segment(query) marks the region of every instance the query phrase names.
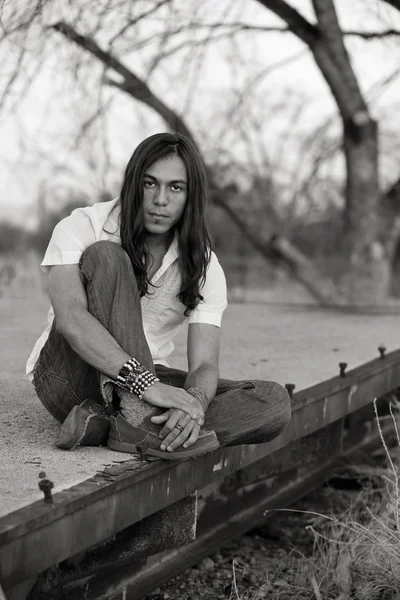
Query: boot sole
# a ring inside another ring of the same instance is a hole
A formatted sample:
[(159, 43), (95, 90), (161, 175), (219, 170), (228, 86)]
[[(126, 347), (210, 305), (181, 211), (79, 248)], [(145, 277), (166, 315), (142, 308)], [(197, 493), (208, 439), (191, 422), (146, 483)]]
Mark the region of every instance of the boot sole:
[(219, 443), (217, 439), (211, 441), (198, 450), (189, 449), (176, 452), (171, 452), (163, 451), (138, 444), (136, 445), (116, 440), (109, 437), (107, 446), (116, 451), (130, 453), (147, 455), (167, 460), (179, 460), (187, 458), (193, 458), (207, 453), (220, 447)]

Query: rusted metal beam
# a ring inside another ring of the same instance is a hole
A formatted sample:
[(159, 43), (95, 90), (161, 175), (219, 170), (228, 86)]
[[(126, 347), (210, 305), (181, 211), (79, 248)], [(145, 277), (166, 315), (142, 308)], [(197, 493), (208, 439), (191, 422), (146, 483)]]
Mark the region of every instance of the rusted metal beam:
[(194, 460), (174, 464), (159, 462), (145, 464), (139, 469), (131, 470), (129, 461), (115, 468), (109, 469), (70, 489), (53, 495), (53, 504), (49, 505), (39, 502), (0, 519), (0, 577), (6, 589), (45, 570), (51, 566), (100, 542), (151, 514), (210, 484), (223, 478), (286, 446), (291, 442), (302, 438), (338, 420), (371, 402), (373, 398), (381, 396), (400, 386), (400, 351), (396, 351), (348, 372), (345, 377), (337, 377), (294, 394), (292, 421), (284, 433), (269, 444), (223, 448)]
[[(358, 453), (368, 453), (381, 446), (381, 438), (376, 426), (361, 441), (334, 456), (330, 456), (328, 451), (322, 459), (315, 455), (313, 465), (307, 464), (276, 476), (245, 485), (232, 492), (226, 490), (222, 492), (223, 500), (219, 499), (222, 517), (215, 519), (200, 518), (196, 540), (188, 545), (150, 558), (145, 565), (138, 567), (134, 565), (117, 568), (102, 574), (100, 578), (95, 576), (67, 584), (52, 592), (52, 600), (60, 600), (67, 595), (69, 600), (80, 600), (84, 594), (85, 600), (106, 600), (110, 599), (141, 600), (161, 584), (216, 550), (230, 540), (244, 533), (269, 517), (264, 512), (283, 508), (289, 505), (329, 479), (333, 471), (344, 463), (348, 463), (352, 456)], [(383, 433), (388, 444), (396, 438), (394, 426), (389, 421), (383, 428)], [(327, 435), (331, 442), (332, 451), (339, 442), (340, 429), (333, 427)], [(37, 595), (28, 598), (30, 600), (46, 600), (47, 596)], [(210, 515), (215, 507), (216, 501), (210, 500)], [(315, 445), (311, 441), (310, 449)]]
[[(272, 511), (289, 505), (323, 483), (328, 480), (333, 471), (349, 460), (354, 453), (368, 453), (381, 446), (381, 441), (379, 433), (376, 429), (358, 445), (351, 447), (341, 455), (328, 459), (320, 465), (315, 465), (313, 469), (308, 468), (299, 470), (292, 478), (283, 476), (275, 482), (274, 489), (267, 493), (259, 494), (259, 501), (251, 503), (240, 511), (230, 515), (229, 520), (220, 522), (219, 527), (214, 526), (208, 530), (199, 533), (195, 541), (188, 546), (164, 553), (162, 557), (155, 557), (148, 560), (148, 564), (138, 572), (134, 573), (129, 584), (126, 574), (124, 585), (120, 590), (124, 590), (124, 599), (129, 600), (142, 600), (147, 594), (178, 573), (198, 562), (230, 540), (241, 535), (265, 519), (265, 511)], [(389, 442), (390, 438), (395, 439), (395, 432), (392, 424), (388, 423), (383, 429), (385, 437)], [(105, 600), (106, 596), (99, 596), (96, 600)], [(94, 600), (89, 596), (87, 600)]]
[[(201, 535), (204, 531), (220, 524), (251, 504), (259, 492), (265, 495), (264, 485), (267, 479), (275, 478), (289, 470), (292, 475), (295, 468), (314, 468), (316, 460), (319, 466), (327, 459), (339, 454), (342, 449), (342, 420), (337, 422), (293, 443), (286, 447), (235, 473), (219, 482), (201, 490), (199, 503), (197, 533)], [(98, 593), (105, 578), (109, 580), (112, 574), (105, 575), (106, 570), (119, 568), (125, 572), (125, 565), (130, 575), (135, 569), (131, 564), (157, 552), (165, 521), (179, 523), (180, 510), (174, 513), (175, 505), (171, 505), (123, 531), (104, 544), (92, 548), (80, 556), (71, 558), (59, 565), (52, 567), (40, 575), (28, 600), (45, 600), (47, 595), (51, 593), (52, 599), (56, 600), (64, 594), (67, 586), (75, 590), (76, 581), (90, 578), (93, 594)], [(174, 548), (184, 545), (176, 539), (169, 548)], [(176, 504), (187, 502), (186, 498)]]

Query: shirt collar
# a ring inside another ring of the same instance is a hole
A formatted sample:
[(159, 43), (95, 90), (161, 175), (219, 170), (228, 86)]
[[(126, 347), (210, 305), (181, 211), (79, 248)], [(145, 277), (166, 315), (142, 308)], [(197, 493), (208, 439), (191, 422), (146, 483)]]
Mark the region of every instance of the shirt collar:
[(163, 258), (161, 266), (157, 272), (156, 272), (151, 281), (152, 284), (156, 283), (158, 280), (172, 264), (178, 259), (179, 255), (179, 238), (177, 230), (175, 230), (173, 239), (166, 253)]
[(113, 206), (103, 226), (103, 230), (107, 233), (115, 236), (120, 238), (120, 214), (121, 210), (120, 206), (119, 197), (117, 197)]

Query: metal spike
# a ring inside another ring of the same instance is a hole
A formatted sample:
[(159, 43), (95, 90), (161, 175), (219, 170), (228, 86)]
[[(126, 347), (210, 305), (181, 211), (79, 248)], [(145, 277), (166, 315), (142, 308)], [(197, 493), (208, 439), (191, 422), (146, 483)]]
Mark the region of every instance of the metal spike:
[(47, 479), (40, 479), (39, 483), (38, 484), (39, 488), (44, 494), (44, 502), (48, 504), (53, 504), (52, 489), (54, 486), (53, 482)]
[(288, 392), (290, 398), (292, 399), (293, 397), (293, 392), (295, 388), (295, 384), (291, 383), (287, 383), (286, 382), (285, 387)]

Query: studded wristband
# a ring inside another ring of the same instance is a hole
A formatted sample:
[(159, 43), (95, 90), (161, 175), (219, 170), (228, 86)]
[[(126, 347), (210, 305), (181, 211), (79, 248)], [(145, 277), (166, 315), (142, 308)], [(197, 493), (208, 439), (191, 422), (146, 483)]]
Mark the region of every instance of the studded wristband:
[(116, 379), (117, 385), (136, 395), (139, 399), (143, 399), (143, 395), (150, 386), (160, 381), (159, 379), (149, 371), (134, 358), (132, 357), (126, 361), (126, 362), (121, 368)]

